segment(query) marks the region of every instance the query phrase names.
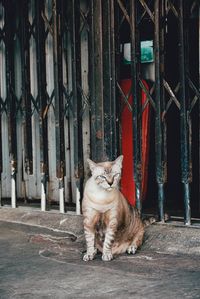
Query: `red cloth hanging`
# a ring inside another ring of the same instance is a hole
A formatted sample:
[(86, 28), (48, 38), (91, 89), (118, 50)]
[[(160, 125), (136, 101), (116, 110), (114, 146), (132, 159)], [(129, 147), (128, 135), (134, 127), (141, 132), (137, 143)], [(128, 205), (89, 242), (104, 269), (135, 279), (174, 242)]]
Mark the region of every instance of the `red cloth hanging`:
[[(133, 176), (133, 143), (132, 120), (132, 112), (129, 110), (127, 105), (125, 104), (122, 112), (121, 119), (121, 124), (122, 146), (122, 154), (124, 155), (122, 175), (121, 182), (121, 190), (124, 195), (131, 205), (135, 205), (135, 184)], [(141, 193), (141, 200), (143, 201), (145, 198), (147, 188), (148, 170), (149, 148), (149, 129), (150, 109), (148, 103), (142, 115), (142, 167), (141, 174), (142, 172)], [(128, 95), (131, 87), (131, 83), (132, 83), (131, 79), (126, 79), (121, 81), (121, 87), (125, 95)], [(141, 97), (141, 101), (142, 105), (146, 102), (146, 94), (142, 91)], [(128, 101), (132, 107), (132, 95), (129, 95)], [(148, 86), (146, 81), (142, 81), (146, 88), (148, 91)]]

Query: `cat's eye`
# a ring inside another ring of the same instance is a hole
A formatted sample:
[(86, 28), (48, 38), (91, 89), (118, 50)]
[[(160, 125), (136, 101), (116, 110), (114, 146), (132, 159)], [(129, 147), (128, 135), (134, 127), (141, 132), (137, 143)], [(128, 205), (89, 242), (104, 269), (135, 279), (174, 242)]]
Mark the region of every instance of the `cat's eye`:
[(113, 176), (115, 177), (119, 177), (120, 175), (120, 173), (117, 173)]
[(106, 177), (102, 175), (100, 175), (96, 177), (98, 178), (96, 179), (106, 179)]

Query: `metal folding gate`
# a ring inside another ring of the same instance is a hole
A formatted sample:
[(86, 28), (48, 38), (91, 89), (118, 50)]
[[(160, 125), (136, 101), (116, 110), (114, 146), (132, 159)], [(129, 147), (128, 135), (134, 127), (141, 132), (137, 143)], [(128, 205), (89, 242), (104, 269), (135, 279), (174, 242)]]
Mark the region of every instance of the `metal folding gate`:
[[(1, 198), (11, 198), (11, 207), (16, 207), (18, 198), (29, 200), (36, 198), (41, 199), (41, 209), (46, 211), (46, 203), (53, 201), (59, 202), (60, 211), (64, 213), (66, 203), (70, 204), (75, 203), (77, 214), (81, 209), (81, 198), (84, 181), (88, 176), (87, 158), (91, 156), (95, 160), (114, 159), (120, 152), (120, 115), (122, 103), (128, 105), (127, 99), (120, 86), (121, 72), (121, 45), (128, 41), (131, 45), (130, 76), (132, 80), (132, 86), (129, 93), (133, 95), (133, 103), (131, 109), (133, 117), (134, 178), (136, 186), (136, 206), (141, 209), (140, 191), (141, 187), (141, 116), (148, 104), (152, 107), (151, 117), (155, 125), (154, 143), (155, 147), (155, 171), (152, 175), (156, 177), (157, 189), (157, 199), (160, 220), (164, 221), (165, 188), (167, 181), (167, 166), (170, 158), (167, 151), (172, 131), (168, 132), (167, 119), (171, 112), (172, 107), (178, 111), (181, 174), (180, 178), (183, 190), (184, 216), (186, 225), (191, 223), (190, 200), (191, 196), (190, 189), (192, 178), (192, 164), (195, 181), (199, 185), (199, 161), (199, 116), (200, 92), (199, 88), (200, 60), (200, 1), (174, 0), (105, 0), (76, 0), (0, 0), (0, 133), (1, 145), (0, 150)], [(140, 59), (140, 41), (147, 39), (153, 39), (155, 76), (148, 91), (143, 82)], [(141, 90), (146, 93), (147, 99), (142, 106), (140, 99)], [(198, 193), (195, 197), (199, 210)], [(169, 52), (174, 48), (174, 54)]]

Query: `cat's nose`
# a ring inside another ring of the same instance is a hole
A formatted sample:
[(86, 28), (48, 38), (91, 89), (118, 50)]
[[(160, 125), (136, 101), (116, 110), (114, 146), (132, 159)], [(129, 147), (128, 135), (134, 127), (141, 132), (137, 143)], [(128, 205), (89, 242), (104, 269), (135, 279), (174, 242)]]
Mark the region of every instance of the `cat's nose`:
[(113, 181), (109, 182), (108, 183), (110, 187), (113, 183)]

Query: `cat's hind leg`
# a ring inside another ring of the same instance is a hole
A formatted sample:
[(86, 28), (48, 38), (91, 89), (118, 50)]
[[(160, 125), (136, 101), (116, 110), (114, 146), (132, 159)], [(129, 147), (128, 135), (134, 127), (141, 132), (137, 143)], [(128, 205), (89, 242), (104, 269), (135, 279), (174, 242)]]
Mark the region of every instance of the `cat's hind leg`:
[(135, 254), (139, 246), (140, 247), (142, 245), (144, 233), (144, 230), (143, 229), (137, 233), (134, 237), (133, 240), (129, 246), (128, 245), (127, 252), (129, 254)]

